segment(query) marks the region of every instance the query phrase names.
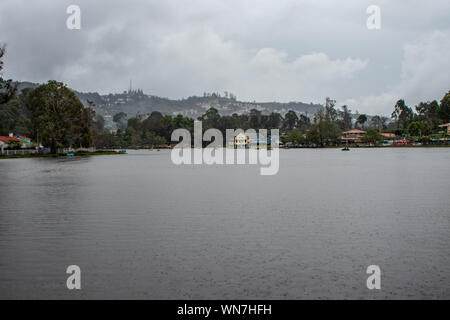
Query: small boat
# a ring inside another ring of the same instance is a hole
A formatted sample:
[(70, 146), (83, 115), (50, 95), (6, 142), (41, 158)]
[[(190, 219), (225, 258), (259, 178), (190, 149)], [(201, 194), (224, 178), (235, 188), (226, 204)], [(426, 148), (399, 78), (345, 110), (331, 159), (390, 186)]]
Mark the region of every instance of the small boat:
[(127, 150), (121, 150), (117, 151), (120, 153), (124, 153), (125, 155), (126, 151)]
[(66, 156), (69, 157), (73, 157), (76, 155), (73, 153), (67, 153)]
[(350, 151), (350, 148), (347, 146), (343, 148), (342, 151)]

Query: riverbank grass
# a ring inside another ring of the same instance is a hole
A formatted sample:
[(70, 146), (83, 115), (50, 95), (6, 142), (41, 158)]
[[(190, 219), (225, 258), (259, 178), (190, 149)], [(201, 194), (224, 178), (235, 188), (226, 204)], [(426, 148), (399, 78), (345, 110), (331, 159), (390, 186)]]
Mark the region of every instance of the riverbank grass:
[[(0, 159), (5, 159), (24, 158), (53, 158), (64, 157), (67, 155), (65, 154), (25, 154), (23, 155), (0, 155)], [(117, 151), (107, 150), (109, 151), (82, 152), (77, 152), (73, 153), (74, 156), (81, 157), (95, 156), (104, 155), (118, 155), (125, 154)]]

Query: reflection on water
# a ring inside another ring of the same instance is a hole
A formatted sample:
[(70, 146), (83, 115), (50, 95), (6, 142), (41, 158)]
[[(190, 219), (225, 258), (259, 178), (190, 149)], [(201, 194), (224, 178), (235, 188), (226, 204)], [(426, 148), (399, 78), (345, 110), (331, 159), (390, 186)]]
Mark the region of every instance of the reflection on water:
[[(258, 166), (176, 166), (171, 163), (169, 151), (137, 151), (126, 155), (68, 159), (13, 159), (0, 161), (0, 298), (155, 298), (218, 299), (387, 298), (450, 298), (450, 230), (449, 169), (450, 149), (421, 149), (360, 149), (345, 153), (337, 149), (315, 150), (280, 150), (280, 172), (274, 176), (260, 176)], [(369, 291), (366, 287), (366, 267), (373, 264), (380, 265), (382, 272), (382, 291)], [(66, 290), (66, 266), (78, 264), (82, 271), (82, 291)]]

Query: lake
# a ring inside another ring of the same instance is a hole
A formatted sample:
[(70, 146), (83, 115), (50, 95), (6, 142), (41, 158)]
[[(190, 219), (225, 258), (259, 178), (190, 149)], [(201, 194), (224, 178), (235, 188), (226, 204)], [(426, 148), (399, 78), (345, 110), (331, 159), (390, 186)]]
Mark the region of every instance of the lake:
[[(99, 156), (69, 159), (0, 159), (0, 299), (63, 298), (222, 299), (450, 299), (450, 148), (380, 148), (374, 149), (353, 149), (349, 152), (333, 149), (280, 150), (280, 169), (276, 176), (260, 176), (258, 165), (210, 166), (175, 166), (170, 159), (170, 151), (131, 151), (126, 155)], [(66, 269), (70, 264), (81, 267), (82, 290), (68, 290)], [(366, 286), (368, 265), (378, 265), (381, 270), (381, 290), (369, 290)]]

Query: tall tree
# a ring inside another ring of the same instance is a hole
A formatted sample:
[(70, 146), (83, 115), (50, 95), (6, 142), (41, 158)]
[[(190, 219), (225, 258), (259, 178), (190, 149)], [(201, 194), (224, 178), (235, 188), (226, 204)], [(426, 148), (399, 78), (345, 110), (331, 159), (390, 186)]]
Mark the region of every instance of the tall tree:
[(419, 119), (422, 120), (426, 121), (431, 128), (436, 129), (440, 122), (439, 115), (439, 106), (438, 102), (435, 100), (431, 102), (420, 102), (415, 108), (417, 112), (418, 116)]
[(373, 116), (370, 121), (370, 128), (375, 129), (376, 129), (380, 132), (385, 129), (386, 129), (386, 125), (388, 120), (387, 118), (382, 116), (376, 115), (377, 116)]
[(347, 105), (344, 105), (341, 107), (342, 111), (338, 111), (338, 117), (339, 119), (337, 121), (338, 125), (342, 131), (346, 131), (352, 128), (352, 118), (351, 111), (348, 107)]
[(408, 127), (408, 132), (413, 136), (418, 136), (427, 135), (431, 133), (431, 129), (429, 125), (426, 121), (422, 120), (423, 121), (419, 121), (411, 122)]
[(311, 121), (310, 118), (303, 114), (301, 114), (298, 119), (297, 124), (297, 126), (300, 131), (301, 132), (305, 133), (311, 125)]
[(394, 106), (394, 110), (391, 116), (391, 117), (397, 124), (397, 128), (406, 130), (409, 124), (413, 119), (413, 114), (414, 116), (412, 109), (406, 105), (404, 100), (402, 99), (397, 101), (396, 105)]
[(261, 127), (261, 122), (262, 118), (261, 111), (260, 111), (256, 109), (252, 109), (251, 108), (249, 117), (250, 123), (250, 127), (256, 129), (257, 129)]
[(332, 121), (336, 121), (338, 116), (338, 113), (336, 109), (335, 108), (336, 101), (331, 99), (332, 98), (327, 97), (326, 99), (325, 108), (325, 117), (330, 120)]
[(268, 118), (267, 125), (267, 129), (276, 129), (280, 128), (281, 124), (283, 120), (281, 115), (280, 114), (276, 112), (272, 112), (269, 116)]
[(15, 97), (17, 89), (17, 85), (11, 80), (4, 80), (1, 75), (1, 73), (4, 64), (3, 60), (6, 50), (4, 45), (0, 45), (0, 134), (6, 134), (14, 127), (18, 117), (19, 117), (18, 111), (18, 106), (17, 102), (12, 101)]
[(290, 131), (296, 127), (298, 119), (298, 117), (295, 111), (291, 110), (285, 115), (284, 120), (283, 126), (286, 130)]
[(48, 83), (38, 87), (31, 92), (28, 97), (28, 105), (32, 113), (32, 121), (36, 134), (44, 145), (50, 146), (52, 153), (56, 153), (59, 147), (79, 146), (86, 147), (92, 145), (92, 137), (90, 134), (88, 125), (89, 121), (89, 113), (75, 94), (62, 83), (54, 81), (49, 81)]
[(383, 141), (383, 136), (375, 129), (369, 129), (366, 134), (366, 135), (361, 139), (367, 143), (370, 143), (377, 144)]
[(449, 92), (445, 94), (441, 101), (438, 114), (440, 119), (443, 123), (447, 123), (450, 122), (450, 90)]
[(205, 114), (198, 118), (198, 120), (202, 121), (203, 129), (205, 130), (211, 128), (217, 128), (219, 123), (220, 117), (218, 110), (212, 107), (207, 110)]
[(127, 126), (127, 124), (126, 120), (127, 114), (123, 112), (119, 112), (113, 116), (113, 120), (116, 124), (119, 131), (124, 132)]
[(7, 80), (4, 80), (1, 76), (1, 72), (3, 68), (4, 63), (3, 59), (6, 52), (5, 46), (1, 44), (0, 49), (0, 104), (5, 104), (15, 96), (17, 89), (17, 84), (14, 83), (11, 79)]
[(309, 129), (306, 137), (308, 141), (313, 143), (319, 146), (323, 147), (327, 145), (332, 142), (336, 143), (339, 141), (340, 131), (337, 127), (334, 122), (331, 121), (323, 111), (319, 111), (315, 116), (313, 125)]
[(359, 123), (361, 126), (361, 128), (364, 128), (364, 124), (366, 123), (368, 118), (367, 119), (367, 115), (363, 114), (362, 114), (360, 115), (359, 115), (356, 121), (355, 126), (356, 128)]

